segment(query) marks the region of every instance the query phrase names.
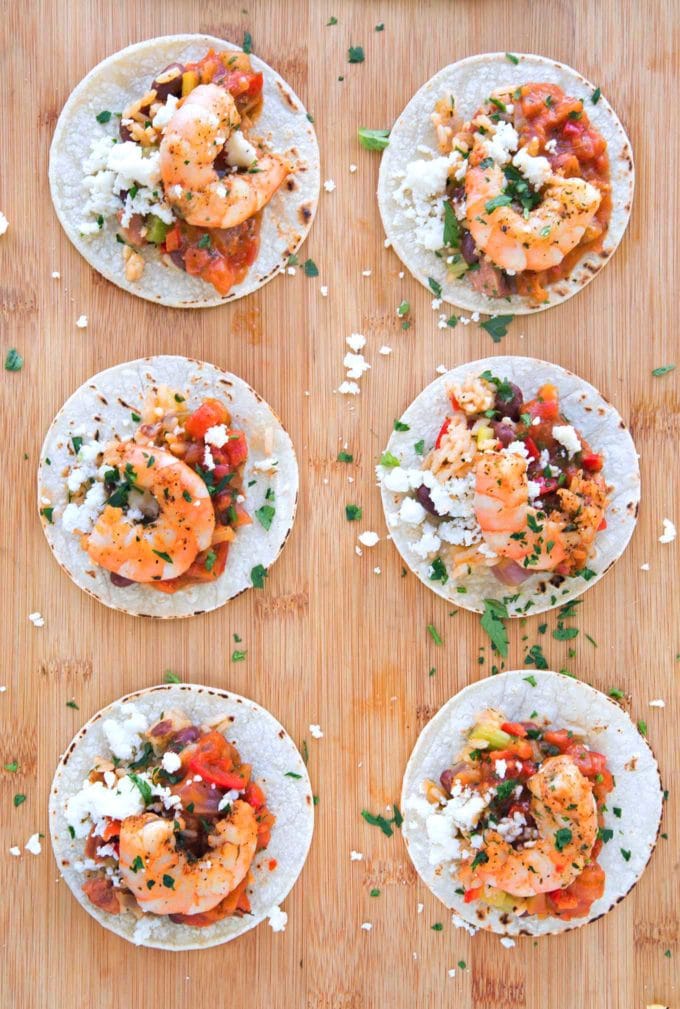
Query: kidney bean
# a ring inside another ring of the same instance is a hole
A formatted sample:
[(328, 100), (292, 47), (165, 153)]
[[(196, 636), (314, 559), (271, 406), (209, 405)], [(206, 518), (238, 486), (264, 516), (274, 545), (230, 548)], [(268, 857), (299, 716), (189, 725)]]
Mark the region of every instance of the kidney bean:
[(461, 252), (467, 264), (472, 265), (478, 262), (480, 257), (476, 247), (474, 239), (469, 231), (464, 231), (461, 241)]
[(454, 775), (452, 769), (447, 769), (442, 772), (440, 778), (440, 782), (443, 788), (447, 793), (451, 793), (452, 784)]
[(493, 421), (492, 427), (496, 436), (500, 441), (503, 447), (506, 447), (516, 440), (516, 436), (515, 429), (510, 425), (501, 421)]
[(152, 83), (151, 88), (156, 90), (156, 101), (163, 103), (167, 100), (168, 96), (172, 95), (179, 98), (182, 93), (182, 75), (184, 71), (184, 66), (179, 63), (172, 63), (163, 70)]
[(429, 488), (425, 484), (421, 484), (416, 491), (416, 497), (418, 501), (429, 513), (434, 515), (438, 514), (432, 501)]
[(509, 382), (507, 384), (513, 392), (509, 399), (500, 396), (499, 392), (496, 393), (495, 408), (503, 417), (507, 417), (515, 421), (519, 420), (523, 398), (523, 394), (521, 389), (516, 384)]
[(177, 747), (183, 747), (194, 742), (200, 737), (201, 733), (200, 729), (195, 726), (189, 726), (178, 731), (172, 740), (169, 747), (170, 749), (174, 749)]
[(171, 252), (170, 251), (169, 255), (173, 263), (179, 268), (184, 271), (186, 270), (186, 267), (184, 259), (184, 253), (180, 250), (175, 250)]
[(126, 587), (133, 584), (133, 580), (128, 579), (114, 572), (110, 572), (110, 580), (113, 585), (117, 587)]

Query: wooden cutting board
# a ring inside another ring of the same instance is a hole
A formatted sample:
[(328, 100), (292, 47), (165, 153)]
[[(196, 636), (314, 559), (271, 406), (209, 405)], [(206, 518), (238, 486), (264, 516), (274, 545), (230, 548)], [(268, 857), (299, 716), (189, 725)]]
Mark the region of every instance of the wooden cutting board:
[[(1, 353), (15, 346), (26, 359), (21, 373), (2, 372), (4, 498), (1, 510), (4, 644), (0, 661), (0, 759), (20, 762), (19, 774), (1, 772), (0, 921), (3, 1007), (70, 1009), (224, 1005), (308, 1009), (445, 1007), (465, 1009), (636, 1009), (656, 1002), (678, 1006), (677, 803), (672, 787), (657, 853), (634, 892), (603, 920), (565, 935), (504, 949), (495, 935), (466, 936), (417, 879), (398, 831), (390, 839), (360, 819), (361, 808), (380, 811), (399, 796), (402, 771), (418, 732), (446, 698), (488, 671), (478, 617), (449, 607), (402, 569), (386, 534), (372, 468), (396, 417), (436, 371), (496, 351), (546, 357), (583, 375), (612, 400), (630, 424), (642, 459), (643, 499), (638, 529), (624, 558), (582, 601), (575, 658), (548, 632), (540, 639), (553, 668), (566, 667), (600, 688), (621, 687), (629, 695), (633, 718), (644, 718), (667, 785), (677, 775), (679, 544), (659, 544), (663, 516), (679, 521), (680, 372), (653, 379), (651, 369), (680, 359), (680, 316), (673, 268), (678, 259), (678, 128), (672, 100), (677, 90), (677, 0), (638, 3), (484, 0), (376, 3), (368, 0), (167, 0), (161, 3), (8, 0), (3, 6), (1, 207), (11, 226), (0, 242)], [(336, 191), (321, 194), (318, 216), (305, 250), (319, 265), (320, 277), (284, 276), (237, 304), (196, 313), (163, 309), (128, 296), (95, 274), (68, 243), (52, 210), (47, 181), (48, 149), (57, 116), (70, 91), (95, 63), (130, 42), (173, 32), (203, 31), (240, 43), (247, 29), (257, 52), (288, 79), (316, 118), (324, 178), (336, 181)], [(170, 668), (187, 681), (230, 687), (266, 705), (310, 751), (309, 766), (318, 800), (316, 832), (307, 865), (285, 905), (290, 920), (284, 935), (262, 926), (230, 945), (202, 953), (174, 954), (134, 948), (103, 930), (81, 910), (59, 877), (47, 839), (40, 856), (11, 857), (7, 849), (48, 827), (46, 805), (55, 762), (76, 729), (102, 705), (131, 690), (157, 683)], [(388, 127), (415, 90), (439, 67), (472, 53), (500, 50), (541, 53), (565, 61), (599, 84), (622, 118), (633, 142), (638, 178), (632, 221), (620, 250), (594, 283), (566, 305), (515, 322), (499, 347), (476, 325), (440, 331), (427, 294), (385, 248), (375, 197), (379, 158), (356, 145), (357, 126)], [(250, 591), (216, 613), (168, 625), (110, 612), (73, 586), (50, 556), (35, 510), (35, 474), (43, 432), (67, 396), (98, 369), (152, 353), (187, 353), (233, 370), (255, 386), (282, 417), (298, 449), (302, 494), (295, 528), (263, 591)], [(352, 331), (367, 335), (370, 366), (356, 399), (337, 396), (346, 338)], [(521, 665), (526, 647), (539, 640), (536, 618), (512, 625), (509, 667)], [(382, 542), (356, 556), (356, 537), (363, 530), (379, 531)], [(412, 303), (412, 328), (404, 333), (394, 311), (403, 298)], [(242, 637), (247, 661), (231, 663), (233, 633)], [(362, 523), (345, 522), (345, 503), (363, 507)], [(348, 45), (364, 46), (365, 63), (348, 65)], [(438, 648), (425, 630), (432, 622), (444, 640)], [(42, 612), (46, 626), (33, 628), (28, 613)], [(309, 723), (321, 724), (323, 739), (310, 739)], [(345, 444), (355, 464), (335, 462)], [(14, 809), (13, 793), (26, 793), (26, 803)], [(84, 312), (88, 329), (74, 326)], [(667, 708), (648, 707), (659, 696)]]

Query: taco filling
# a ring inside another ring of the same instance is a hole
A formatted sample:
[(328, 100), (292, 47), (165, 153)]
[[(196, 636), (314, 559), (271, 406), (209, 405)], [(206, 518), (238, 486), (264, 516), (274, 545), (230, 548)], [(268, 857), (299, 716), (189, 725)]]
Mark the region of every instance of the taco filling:
[(612, 210), (609, 160), (606, 141), (589, 120), (582, 98), (572, 98), (553, 83), (528, 83), (521, 86), (496, 88), (466, 123), (457, 113), (455, 96), (447, 93), (438, 99), (431, 114), (439, 152), (407, 163), (405, 170), (395, 173), (393, 199), (414, 224), (413, 242), (445, 263), (450, 281), (464, 277), (474, 291), (491, 299), (521, 295), (534, 304), (547, 303), (550, 286), (569, 276), (583, 255), (601, 250)]
[[(66, 532), (76, 535), (92, 563), (109, 572), (112, 584), (122, 587), (137, 583), (165, 593), (173, 593), (188, 586), (217, 580), (226, 569), (229, 547), (242, 527), (253, 522), (244, 505), (247, 488), (243, 486), (243, 470), (249, 453), (245, 432), (232, 427), (232, 417), (223, 402), (206, 397), (197, 408), (189, 411), (185, 396), (165, 386), (156, 386), (147, 395), (142, 415), (131, 411), (131, 421), (139, 425), (131, 436), (103, 444), (76, 434), (71, 436), (73, 461), (63, 474), (68, 490), (68, 503), (62, 509), (47, 508), (49, 521), (60, 523)], [(275, 491), (270, 487), (266, 493), (266, 502), (256, 513), (266, 530), (275, 513)]]
[[(548, 573), (557, 585), (567, 576), (592, 577), (587, 565), (599, 530), (605, 529), (609, 490), (602, 473), (604, 456), (593, 449), (562, 413), (557, 386), (549, 382), (541, 386), (536, 396), (528, 400), (518, 385), (487, 370), (472, 374), (447, 389), (451, 411), (444, 417), (434, 442), (416, 441), (413, 447), (422, 460), (420, 467), (404, 467), (391, 450), (382, 455), (379, 473), (383, 488), (398, 495), (399, 509), (387, 515), (391, 528), (406, 527), (410, 532), (408, 549), (416, 559), (430, 561), (428, 576), (431, 582), (463, 581), (475, 571), (489, 569), (503, 585), (518, 586), (536, 572)], [(404, 423), (394, 429), (409, 431)]]
[(97, 241), (110, 217), (117, 223), (116, 237), (119, 242), (127, 281), (138, 282), (145, 269), (144, 249), (155, 248), (164, 262), (205, 280), (223, 296), (244, 279), (258, 254), (262, 211), (293, 169), (285, 158), (267, 148), (266, 142), (254, 132), (263, 101), (263, 74), (253, 70), (248, 54), (210, 50), (199, 61), (162, 67), (148, 89), (140, 85), (137, 97), (123, 110), (102, 109), (95, 117), (106, 133), (93, 139), (83, 169), (84, 206), (78, 232)]
[(405, 801), (405, 809), (420, 816), (431, 844), (430, 863), (447, 863), (466, 904), (477, 900), (509, 914), (569, 919), (587, 917), (592, 903), (604, 894), (605, 874), (597, 860), (599, 851), (612, 834), (605, 826), (606, 797), (615, 785), (604, 755), (590, 749), (585, 739), (564, 728), (541, 721), (535, 712), (524, 722), (507, 721), (501, 711), (490, 709), (482, 712), (466, 734), (466, 742), (449, 767), (442, 768), (439, 781), (424, 780), (420, 793)]
[(97, 756), (81, 788), (64, 803), (66, 820), (71, 838), (85, 839), (84, 858), (74, 867), (86, 876), (81, 888), (92, 905), (112, 915), (167, 916), (171, 922), (203, 928), (230, 916), (244, 916), (250, 912), (249, 888), (258, 854), (267, 848), (275, 818), (267, 808), (267, 797), (252, 775), (252, 769), (226, 737), (234, 719), (218, 719), (217, 724), (194, 724), (179, 708), (162, 712), (160, 719), (149, 725), (143, 713), (130, 704), (124, 721), (108, 718), (102, 726), (110, 747), (110, 756)]

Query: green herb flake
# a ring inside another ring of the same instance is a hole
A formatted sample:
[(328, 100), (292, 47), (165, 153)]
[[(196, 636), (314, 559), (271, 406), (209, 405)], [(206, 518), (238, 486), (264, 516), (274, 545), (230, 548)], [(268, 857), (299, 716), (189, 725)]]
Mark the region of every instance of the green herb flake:
[(481, 620), (481, 625), (488, 635), (499, 654), (505, 659), (508, 654), (508, 637), (506, 627), (502, 621), (508, 617), (507, 608), (503, 603), (493, 599), (484, 599), (484, 610)]
[(434, 581), (438, 581), (445, 585), (449, 578), (446, 566), (441, 557), (437, 556), (433, 561), (430, 568), (429, 580)]
[(365, 149), (371, 151), (382, 151), (388, 146), (390, 130), (371, 129), (360, 126), (357, 132), (359, 143)]
[(302, 269), (306, 276), (311, 278), (319, 276), (319, 271), (317, 266), (315, 262), (309, 257), (302, 265)]
[(410, 431), (410, 426), (400, 420), (395, 419), (393, 427), (394, 431), (401, 432)]
[(443, 924), (440, 922), (436, 922), (431, 926), (431, 930), (439, 932), (443, 931)]
[(365, 54), (362, 46), (350, 46), (348, 50), (348, 62), (351, 64), (363, 63), (365, 59)]
[(102, 125), (107, 123), (111, 120), (112, 114), (109, 110), (104, 110), (96, 114), (96, 120)]
[(275, 509), (272, 505), (265, 504), (256, 510), (255, 515), (262, 526), (267, 532), (270, 529), (275, 515)]
[(162, 878), (163, 885), (167, 888), (174, 889), (175, 881), (173, 877), (165, 873)]
[(252, 52), (252, 36), (250, 32), (246, 31), (244, 33), (242, 49), (245, 54), (250, 55)]
[(608, 693), (610, 697), (616, 700), (622, 700), (625, 696), (625, 692), (618, 688), (611, 688)]
[(144, 868), (144, 863), (142, 858), (138, 854), (133, 861), (130, 866), (131, 869), (135, 874), (139, 871)]
[(506, 336), (509, 324), (513, 321), (514, 316), (510, 315), (501, 315), (497, 316), (493, 316), (480, 324), (481, 328), (485, 330), (491, 337), (494, 343), (499, 343), (502, 338)]
[(8, 763), (4, 764), (4, 768), (9, 772), (14, 773), (18, 771), (19, 765), (17, 759)]
[(75, 701), (76, 700), (70, 700), (66, 702), (66, 706), (70, 708), (75, 710), (79, 710), (79, 707)]
[(173, 560), (167, 552), (159, 551), (152, 549), (152, 552), (158, 556), (162, 560), (167, 563), (172, 564)]
[(151, 788), (147, 781), (135, 774), (129, 774), (129, 776), (140, 792), (145, 806), (151, 804), (153, 797)]
[(405, 317), (410, 311), (410, 303), (404, 299), (397, 308), (397, 317), (401, 318)]
[(331, 16), (326, 24), (326, 26), (334, 26), (338, 24), (338, 20), (336, 16)]
[(400, 460), (393, 454), (387, 450), (382, 454), (379, 464), (387, 468), (392, 468), (396, 467), (400, 465)]
[(26, 795), (21, 793), (16, 793), (13, 798), (13, 803), (16, 808), (23, 804), (26, 800)]
[(435, 645), (439, 646), (443, 644), (443, 640), (437, 630), (433, 624), (427, 624), (427, 631), (432, 639)]
[(354, 459), (353, 455), (343, 450), (338, 453), (337, 457), (337, 461), (348, 463), (353, 463)]
[(612, 811), (615, 816), (619, 819), (621, 818), (622, 811), (620, 807), (612, 807)]
[(363, 512), (361, 507), (355, 504), (347, 504), (345, 507), (345, 512), (347, 521), (357, 521), (361, 519)]
[(44, 516), (49, 524), (53, 524), (53, 513), (55, 507), (51, 506), (40, 508), (40, 514)]
[(245, 661), (247, 654), (247, 650), (233, 650), (231, 657), (232, 662), (236, 662)]
[(374, 888), (370, 890), (369, 896), (374, 898), (380, 896), (381, 892), (382, 891), (378, 888)]
[(565, 828), (559, 828), (555, 833), (554, 840), (556, 849), (561, 852), (572, 840), (572, 832), (569, 828), (563, 827)]
[(17, 372), (21, 370), (24, 363), (24, 359), (20, 353), (15, 348), (11, 348), (6, 354), (4, 366), (6, 371)]
[(591, 102), (594, 106), (599, 102), (601, 95), (601, 90), (599, 85), (593, 92), (591, 96)]
[(287, 777), (298, 780), (302, 778), (302, 775), (296, 772), (288, 771), (290, 772), (285, 772), (284, 776)]
[(418, 456), (424, 456), (424, 439), (422, 439), (415, 443), (414, 444), (414, 450)]
[(670, 364), (668, 365), (660, 366), (653, 369), (651, 373), (654, 377), (660, 377), (673, 371), (677, 368), (675, 364)]
[(172, 684), (177, 684), (182, 682), (181, 678), (175, 673), (171, 670), (166, 670), (164, 676), (164, 682)]
[(261, 563), (251, 569), (251, 582), (254, 587), (260, 589), (264, 588), (265, 578), (268, 578), (268, 571)]
[(519, 58), (514, 54), (506, 52), (505, 57), (508, 61), (515, 65), (519, 65)]
[(440, 283), (435, 279), (431, 277), (428, 277), (427, 282), (430, 289), (436, 298), (441, 298), (442, 294), (442, 287)]
[(637, 720), (637, 727), (639, 732), (643, 737), (647, 735), (647, 726), (646, 721), (642, 720)]
[(376, 32), (380, 32), (384, 31), (384, 23), (380, 22), (380, 23), (376, 24), (374, 29)]
[(361, 811), (361, 815), (366, 822), (370, 825), (379, 827), (385, 836), (390, 837), (393, 835), (392, 822), (379, 814), (373, 814), (365, 809)]
[(627, 862), (630, 860), (631, 856), (631, 851), (622, 848), (621, 847), (620, 852), (625, 861)]
[(535, 676), (531, 675), (528, 676), (523, 678), (525, 682), (529, 682), (530, 686), (535, 687), (537, 686), (537, 682)]

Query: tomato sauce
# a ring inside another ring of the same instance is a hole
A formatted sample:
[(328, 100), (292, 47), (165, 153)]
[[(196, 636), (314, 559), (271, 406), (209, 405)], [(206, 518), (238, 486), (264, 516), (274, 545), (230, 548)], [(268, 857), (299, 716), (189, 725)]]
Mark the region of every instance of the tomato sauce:
[[(518, 293), (530, 296), (540, 301), (546, 300), (545, 287), (569, 276), (577, 263), (586, 253), (600, 250), (607, 231), (612, 210), (610, 168), (606, 141), (591, 124), (581, 101), (567, 96), (557, 85), (530, 83), (518, 89), (519, 97), (515, 97), (514, 125), (518, 132), (521, 146), (528, 143), (535, 137), (539, 142), (539, 150), (533, 153), (547, 157), (554, 171), (566, 177), (581, 177), (600, 191), (601, 201), (597, 212), (581, 241), (557, 266), (541, 272), (524, 272), (516, 276)], [(555, 149), (546, 151), (545, 144), (555, 140)]]

